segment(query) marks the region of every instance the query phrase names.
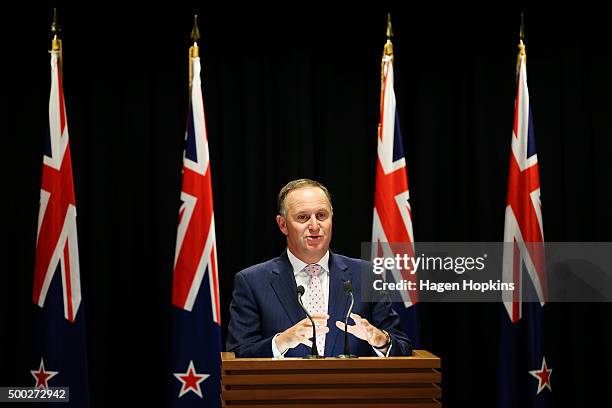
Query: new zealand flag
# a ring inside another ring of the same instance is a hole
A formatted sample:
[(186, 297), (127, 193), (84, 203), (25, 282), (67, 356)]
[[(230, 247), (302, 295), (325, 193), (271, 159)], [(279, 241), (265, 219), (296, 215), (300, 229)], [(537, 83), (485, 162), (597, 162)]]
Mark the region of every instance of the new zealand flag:
[[(504, 292), (504, 308), (502, 314), (500, 340), (500, 383), (499, 406), (504, 407), (542, 407), (550, 404), (552, 397), (551, 375), (553, 362), (548, 354), (545, 341), (544, 318), (547, 308), (547, 273), (544, 252), (544, 242), (538, 164), (534, 131), (528, 92), (525, 48), (521, 40), (517, 66), (517, 91), (511, 148), (506, 211), (505, 216), (503, 281), (514, 283), (514, 292)], [(538, 299), (538, 302), (523, 302), (524, 299)]]
[(181, 200), (174, 267), (172, 301), (172, 351), (168, 381), (170, 405), (177, 407), (220, 407), (220, 365), (221, 339), (219, 293), (211, 174), (200, 73), (200, 60), (197, 54), (198, 47), (194, 46), (191, 50), (192, 77), (190, 106), (183, 164)]
[(38, 388), (59, 387), (69, 387), (70, 404), (58, 403), (58, 406), (89, 407), (88, 369), (85, 332), (84, 311), (82, 302), (76, 218), (76, 207), (67, 121), (62, 83), (62, 75), (60, 62), (61, 44), (56, 38), (51, 55), (51, 85), (49, 105), (49, 132), (46, 139), (43, 161), (36, 249), (33, 297), (34, 309), (33, 313), (34, 329), (33, 354), (29, 369), (33, 380), (32, 385)]
[[(372, 236), (372, 258), (376, 257), (415, 256), (414, 241), (406, 164), (394, 90), (393, 47), (388, 39), (382, 59), (380, 122), (378, 132), (376, 178)], [(401, 291), (401, 302), (393, 302), (393, 308), (400, 316), (402, 328), (412, 340), (414, 346), (419, 347), (420, 341), (420, 333), (417, 307), (418, 299), (418, 291)], [(398, 282), (403, 280), (417, 282), (417, 274), (408, 269), (393, 268), (389, 272), (388, 280)]]

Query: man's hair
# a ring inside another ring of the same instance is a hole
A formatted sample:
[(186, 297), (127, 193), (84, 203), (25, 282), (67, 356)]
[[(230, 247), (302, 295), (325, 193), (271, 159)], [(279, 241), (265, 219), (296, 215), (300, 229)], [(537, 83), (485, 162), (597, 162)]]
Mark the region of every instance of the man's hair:
[(287, 195), (291, 192), (303, 188), (320, 188), (325, 194), (330, 204), (330, 209), (331, 207), (333, 211), (331, 196), (329, 192), (326, 187), (322, 184), (316, 181), (309, 179), (304, 178), (290, 181), (281, 189), (278, 195), (278, 211), (281, 216), (286, 217), (286, 210), (285, 203)]

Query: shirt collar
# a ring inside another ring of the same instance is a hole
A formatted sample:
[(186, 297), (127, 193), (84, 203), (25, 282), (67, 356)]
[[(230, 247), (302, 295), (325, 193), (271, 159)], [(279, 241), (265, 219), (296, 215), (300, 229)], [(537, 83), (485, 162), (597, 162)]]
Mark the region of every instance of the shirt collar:
[[(307, 264), (299, 259), (287, 248), (287, 255), (291, 265), (292, 265), (294, 276), (296, 276), (309, 264)], [(314, 263), (320, 265), (323, 269), (324, 273), (329, 272), (329, 249), (319, 261)]]

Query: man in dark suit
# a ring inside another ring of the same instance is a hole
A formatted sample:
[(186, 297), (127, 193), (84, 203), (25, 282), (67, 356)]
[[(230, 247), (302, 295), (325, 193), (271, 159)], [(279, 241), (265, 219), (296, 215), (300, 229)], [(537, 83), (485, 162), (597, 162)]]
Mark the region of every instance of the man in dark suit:
[(412, 351), (411, 341), (399, 329), (399, 317), (393, 310), (386, 294), (374, 290), (371, 283), (374, 278), (371, 264), (365, 261), (332, 253), (329, 249), (332, 232), (333, 211), (329, 192), (321, 183), (306, 178), (289, 182), (280, 192), (278, 198), (279, 214), (276, 218), (278, 226), (287, 239), (287, 250), (279, 257), (236, 273), (226, 349), (235, 352), (238, 357), (300, 357), (308, 354), (311, 346), (312, 327), (310, 321), (299, 306), (296, 293), (298, 285), (306, 288), (305, 303), (317, 326), (317, 342), (319, 353), (328, 356), (336, 356), (343, 353), (344, 319), (349, 306), (349, 299), (344, 290), (344, 282), (351, 281), (354, 289), (355, 303), (351, 317), (355, 324), (348, 325), (351, 353), (362, 356), (410, 355)]

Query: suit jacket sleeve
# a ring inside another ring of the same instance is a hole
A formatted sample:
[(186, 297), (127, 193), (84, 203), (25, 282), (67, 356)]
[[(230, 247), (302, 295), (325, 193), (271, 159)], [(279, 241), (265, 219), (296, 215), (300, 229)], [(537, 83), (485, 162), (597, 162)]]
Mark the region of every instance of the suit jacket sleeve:
[(412, 355), (413, 346), (407, 335), (401, 331), (400, 318), (398, 314), (392, 309), (392, 304), (387, 293), (383, 291), (372, 291), (372, 298), (374, 301), (372, 304), (372, 319), (371, 324), (380, 329), (386, 330), (389, 334), (392, 340), (392, 345), (389, 356), (408, 356)]
[(267, 337), (263, 337), (262, 332), (262, 327), (259, 308), (251, 287), (242, 272), (235, 275), (233, 296), (230, 308), (230, 321), (228, 329), (228, 335), (226, 346), (227, 351), (234, 352), (237, 357), (273, 357), (271, 343), (273, 336)]

